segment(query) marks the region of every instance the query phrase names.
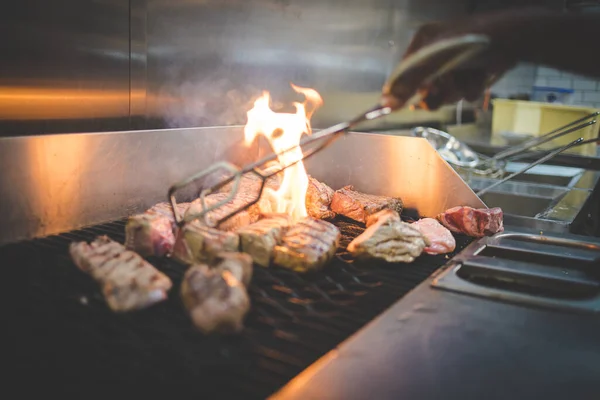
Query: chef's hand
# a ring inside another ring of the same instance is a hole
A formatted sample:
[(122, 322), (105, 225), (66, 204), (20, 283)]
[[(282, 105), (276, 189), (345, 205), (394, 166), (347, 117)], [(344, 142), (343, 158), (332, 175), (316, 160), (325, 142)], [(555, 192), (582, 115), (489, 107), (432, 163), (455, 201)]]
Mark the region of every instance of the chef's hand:
[(434, 72), (457, 54), (447, 53), (429, 60), (409, 73), (400, 81), (396, 81), (392, 86), (388, 95), (384, 96), (383, 103), (395, 109), (400, 108), (414, 93), (421, 92), (425, 97), (420, 107), (427, 109), (436, 109), (443, 105), (465, 99), (473, 102), (482, 94), (484, 90), (497, 80), (520, 60), (522, 51), (518, 41), (520, 29), (525, 34), (531, 22), (541, 20), (554, 13), (538, 9), (522, 9), (477, 15), (459, 20), (426, 24), (418, 30), (404, 55), (404, 59), (418, 50), (435, 42), (468, 34), (485, 34), (491, 41), (487, 49), (474, 56), (470, 61), (446, 74), (429, 84), (424, 84), (423, 80), (430, 74)]

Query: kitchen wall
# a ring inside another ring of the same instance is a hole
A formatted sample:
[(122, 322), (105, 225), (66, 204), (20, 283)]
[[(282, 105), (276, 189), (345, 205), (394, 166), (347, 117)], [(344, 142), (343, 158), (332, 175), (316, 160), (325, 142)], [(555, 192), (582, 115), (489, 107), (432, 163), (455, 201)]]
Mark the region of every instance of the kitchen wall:
[(504, 98), (521, 94), (531, 94), (534, 83), (536, 79), (537, 69), (536, 65), (526, 64), (520, 64), (504, 75), (491, 89), (492, 94)]
[(538, 67), (536, 70), (534, 85), (561, 88), (574, 90), (571, 101), (572, 104), (600, 108), (600, 80), (594, 79), (557, 70), (545, 67)]

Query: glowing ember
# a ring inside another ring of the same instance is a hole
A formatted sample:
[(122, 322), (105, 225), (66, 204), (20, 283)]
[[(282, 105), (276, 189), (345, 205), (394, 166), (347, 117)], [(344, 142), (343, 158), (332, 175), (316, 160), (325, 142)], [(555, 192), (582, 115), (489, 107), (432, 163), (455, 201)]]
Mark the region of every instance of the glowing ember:
[[(305, 103), (294, 103), (297, 113), (275, 113), (270, 107), (270, 94), (266, 92), (254, 103), (254, 107), (247, 113), (248, 121), (244, 130), (246, 143), (251, 144), (259, 133), (265, 136), (269, 142), (274, 152), (278, 153), (278, 160), (281, 165), (287, 165), (302, 159), (303, 155), (302, 150), (299, 148), (280, 154), (279, 153), (294, 146), (299, 144), (303, 134), (311, 134), (310, 118), (314, 112), (323, 102), (321, 96), (313, 89), (299, 87), (291, 84), (292, 88), (298, 93), (303, 94), (306, 98)], [(307, 216), (305, 200), (308, 183), (308, 179), (303, 162), (301, 161), (296, 164), (284, 170), (281, 186), (276, 192), (268, 189), (264, 189), (269, 197), (273, 212), (288, 213), (294, 221)]]

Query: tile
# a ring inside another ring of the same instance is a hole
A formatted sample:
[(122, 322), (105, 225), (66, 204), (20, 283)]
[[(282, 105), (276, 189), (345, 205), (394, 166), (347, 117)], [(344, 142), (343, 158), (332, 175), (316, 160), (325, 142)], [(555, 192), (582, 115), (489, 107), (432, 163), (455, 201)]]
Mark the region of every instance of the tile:
[(572, 88), (572, 83), (571, 79), (565, 78), (547, 78), (547, 86), (552, 87), (570, 89)]
[(592, 91), (587, 91), (583, 92), (583, 99), (586, 103), (589, 102), (595, 103), (596, 102), (600, 102), (600, 92)]
[(538, 76), (547, 77), (560, 77), (562, 73), (558, 70), (550, 68), (544, 67), (538, 67), (537, 74)]
[(595, 80), (578, 78), (573, 80), (573, 89), (578, 90), (595, 90), (597, 85), (596, 81)]

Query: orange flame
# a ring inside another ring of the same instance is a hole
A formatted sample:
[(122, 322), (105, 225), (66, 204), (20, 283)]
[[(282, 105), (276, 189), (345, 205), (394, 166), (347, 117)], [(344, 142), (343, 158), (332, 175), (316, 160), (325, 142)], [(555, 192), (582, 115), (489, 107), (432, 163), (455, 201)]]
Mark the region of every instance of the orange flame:
[[(247, 114), (248, 120), (244, 130), (246, 144), (251, 144), (259, 133), (265, 136), (274, 152), (278, 153), (278, 160), (281, 165), (288, 165), (303, 159), (303, 153), (299, 147), (285, 153), (281, 152), (299, 144), (303, 134), (311, 134), (310, 117), (323, 102), (321, 97), (314, 89), (304, 88), (291, 84), (292, 88), (298, 93), (303, 94), (306, 99), (304, 103), (294, 103), (297, 113), (276, 113), (270, 107), (270, 94), (265, 91), (261, 97), (255, 101), (254, 106)], [(289, 214), (294, 221), (307, 216), (305, 200), (308, 183), (308, 177), (303, 162), (301, 161), (284, 170), (280, 188), (276, 191), (265, 189), (269, 194), (272, 210), (268, 211)]]

